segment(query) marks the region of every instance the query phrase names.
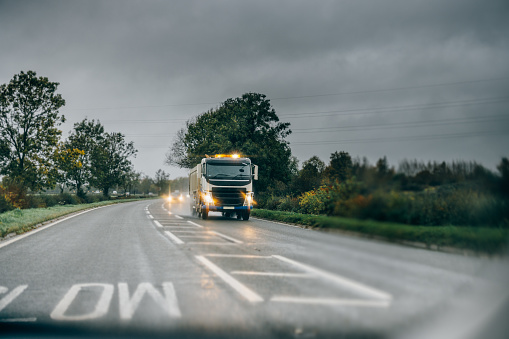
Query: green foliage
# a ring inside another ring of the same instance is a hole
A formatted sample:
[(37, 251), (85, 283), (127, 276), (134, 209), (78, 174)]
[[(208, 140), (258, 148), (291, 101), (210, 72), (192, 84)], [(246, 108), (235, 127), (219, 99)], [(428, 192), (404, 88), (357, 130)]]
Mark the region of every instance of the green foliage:
[(236, 152), (251, 158), (253, 162), (259, 166), (260, 180), (256, 183), (259, 191), (265, 191), (279, 182), (286, 184), (290, 181), (293, 163), (291, 157), (291, 151), (288, 144), (284, 139), (290, 134), (289, 123), (281, 123), (265, 94), (247, 93), (241, 97), (226, 100), (217, 108), (208, 111), (187, 122), (185, 128), (179, 131), (170, 151), (167, 155), (167, 163), (184, 168), (192, 168), (207, 154), (211, 155)]
[(170, 175), (164, 172), (163, 170), (159, 169), (156, 173), (154, 182), (155, 184), (158, 189), (158, 195), (164, 194), (168, 194), (170, 192), (168, 192), (170, 187), (169, 182)]
[(76, 189), (78, 197), (85, 198), (85, 193), (82, 186), (90, 182), (92, 176), (91, 169), (92, 159), (91, 159), (93, 151), (97, 148), (104, 137), (104, 127), (97, 121), (84, 119), (83, 121), (74, 124), (74, 128), (70, 133), (67, 139), (59, 148), (58, 152), (56, 153), (57, 165), (60, 171), (59, 182), (71, 188)]
[(103, 190), (104, 196), (109, 196), (109, 190), (117, 185), (123, 185), (132, 171), (132, 164), (129, 158), (135, 155), (137, 151), (134, 147), (133, 142), (127, 143), (123, 134), (119, 133), (106, 133), (97, 143), (96, 147), (92, 148), (90, 169), (91, 173), (90, 184)]
[(300, 194), (314, 189), (320, 186), (322, 179), (322, 175), (325, 169), (325, 163), (318, 158), (317, 156), (313, 156), (308, 160), (303, 163), (303, 167), (294, 177), (291, 184), (292, 193), (296, 194)]
[(300, 212), (304, 213), (315, 214), (322, 214), (326, 212), (327, 208), (331, 201), (332, 197), (330, 188), (326, 186), (323, 186), (318, 189), (303, 193), (299, 200)]
[(0, 173), (8, 176), (24, 189), (28, 188), (35, 191), (55, 185), (56, 173), (53, 158), (53, 152), (57, 145), (61, 132), (57, 127), (65, 121), (64, 117), (59, 115), (59, 110), (65, 103), (60, 94), (55, 93), (59, 84), (55, 82), (50, 82), (46, 77), (37, 77), (35, 72), (29, 70), (27, 73), (21, 72), (15, 75), (9, 84), (0, 85)]
[(325, 169), (324, 173), (327, 178), (332, 182), (337, 180), (342, 181), (346, 180), (351, 177), (352, 174), (353, 164), (351, 156), (346, 152), (341, 151), (332, 153), (330, 157), (330, 163)]

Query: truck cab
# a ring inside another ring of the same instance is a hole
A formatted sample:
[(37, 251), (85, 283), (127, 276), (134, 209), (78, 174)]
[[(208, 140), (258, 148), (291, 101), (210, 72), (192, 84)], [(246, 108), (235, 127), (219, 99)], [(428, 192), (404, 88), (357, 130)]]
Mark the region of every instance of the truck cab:
[(229, 217), (235, 215), (240, 219), (248, 220), (254, 203), (253, 180), (258, 180), (258, 167), (252, 164), (250, 158), (245, 158), (235, 155), (217, 155), (214, 157), (203, 158), (200, 163), (190, 171), (189, 180), (191, 198), (191, 207), (193, 214), (205, 219), (207, 218), (210, 211), (220, 212), (225, 216)]

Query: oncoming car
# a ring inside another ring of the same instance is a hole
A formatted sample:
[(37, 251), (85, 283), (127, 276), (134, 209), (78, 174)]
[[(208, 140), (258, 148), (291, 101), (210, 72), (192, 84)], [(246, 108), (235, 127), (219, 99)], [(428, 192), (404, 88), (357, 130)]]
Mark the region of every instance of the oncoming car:
[(185, 195), (179, 192), (173, 192), (167, 197), (168, 202), (173, 203), (183, 203), (185, 199)]

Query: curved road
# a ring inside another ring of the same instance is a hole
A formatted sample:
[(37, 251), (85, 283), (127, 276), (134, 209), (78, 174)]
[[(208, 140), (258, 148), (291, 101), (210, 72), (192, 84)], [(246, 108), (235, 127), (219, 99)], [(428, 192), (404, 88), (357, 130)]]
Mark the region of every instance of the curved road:
[(161, 199), (120, 204), (92, 210), (67, 219), (26, 237), (0, 243), (0, 336), (41, 335), (139, 336), (240, 337), (312, 338), (320, 337), (377, 338), (475, 338), (479, 337), (502, 338), (507, 329), (509, 290), (508, 260), (504, 258), (492, 259), (441, 253), (305, 229), (254, 219), (243, 221), (223, 218), (218, 214), (211, 213), (208, 221), (191, 217), (186, 205), (169, 205)]

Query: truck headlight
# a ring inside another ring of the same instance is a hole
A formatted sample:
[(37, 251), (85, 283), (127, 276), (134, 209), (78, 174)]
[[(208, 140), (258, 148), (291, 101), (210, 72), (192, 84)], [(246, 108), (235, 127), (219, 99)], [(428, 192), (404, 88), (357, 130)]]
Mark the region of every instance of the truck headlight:
[(248, 193), (246, 196), (245, 205), (252, 205), (253, 201), (253, 193)]
[(203, 198), (204, 202), (208, 204), (212, 204), (213, 202), (212, 194), (209, 192), (208, 192), (204, 194)]

